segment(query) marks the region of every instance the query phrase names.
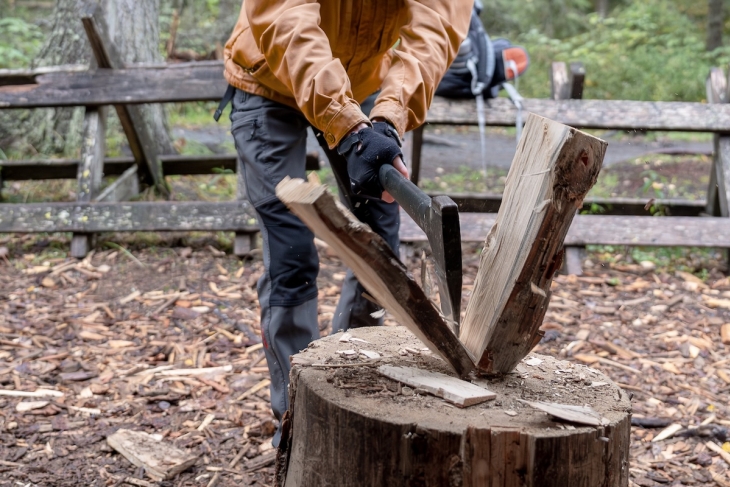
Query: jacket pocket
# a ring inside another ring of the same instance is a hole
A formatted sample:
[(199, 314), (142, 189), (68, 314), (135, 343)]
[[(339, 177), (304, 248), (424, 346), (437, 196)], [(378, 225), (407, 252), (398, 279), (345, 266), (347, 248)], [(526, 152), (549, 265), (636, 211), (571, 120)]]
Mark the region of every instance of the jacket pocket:
[(232, 59), (237, 64), (245, 71), (251, 74), (262, 65), (265, 64), (265, 57), (258, 48), (251, 32), (250, 26), (245, 26), (236, 38), (233, 44), (232, 53), (233, 51)]

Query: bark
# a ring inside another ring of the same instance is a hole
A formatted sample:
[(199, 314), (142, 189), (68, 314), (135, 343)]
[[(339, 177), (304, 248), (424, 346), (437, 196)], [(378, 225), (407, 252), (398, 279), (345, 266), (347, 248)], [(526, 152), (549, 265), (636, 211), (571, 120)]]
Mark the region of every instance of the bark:
[[(0, 146), (5, 146), (20, 136), (27, 146), (24, 151), (70, 155), (75, 153), (80, 145), (83, 108), (60, 108), (22, 112), (14, 111), (9, 114), (0, 114)], [(159, 50), (159, 0), (104, 0), (103, 3), (109, 28), (117, 48), (125, 63), (140, 62), (163, 62)], [(50, 31), (43, 47), (33, 64), (37, 66), (84, 63), (92, 64), (91, 51), (80, 20), (80, 12), (88, 0), (56, 0)], [(143, 106), (143, 114), (161, 153), (174, 153), (170, 139), (165, 114), (161, 105)]]
[[(155, 62), (160, 63), (164, 61), (159, 51), (159, 22), (160, 0), (104, 0), (104, 8), (110, 35), (125, 63)], [(167, 125), (167, 118), (162, 105), (142, 105), (142, 113), (154, 140), (158, 142), (158, 151), (162, 154), (175, 152), (172, 146)]]
[(712, 51), (723, 45), (722, 39), (724, 19), (723, 4), (723, 0), (708, 0), (708, 7), (707, 31), (706, 48), (707, 51)]

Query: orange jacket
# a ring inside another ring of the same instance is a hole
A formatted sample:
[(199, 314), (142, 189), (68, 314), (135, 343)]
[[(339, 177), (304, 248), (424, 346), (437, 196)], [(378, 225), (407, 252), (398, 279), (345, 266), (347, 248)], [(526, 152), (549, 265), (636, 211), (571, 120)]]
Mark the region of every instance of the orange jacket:
[(326, 140), (332, 149), (355, 125), (368, 121), (358, 103), (380, 89), (371, 117), (382, 117), (392, 123), (401, 135), (423, 124), (437, 85), (453, 59), (468, 30), (474, 0), (245, 0), (237, 23), (224, 51), (225, 77), (230, 84), (240, 89), (299, 109), (312, 125), (323, 131)]

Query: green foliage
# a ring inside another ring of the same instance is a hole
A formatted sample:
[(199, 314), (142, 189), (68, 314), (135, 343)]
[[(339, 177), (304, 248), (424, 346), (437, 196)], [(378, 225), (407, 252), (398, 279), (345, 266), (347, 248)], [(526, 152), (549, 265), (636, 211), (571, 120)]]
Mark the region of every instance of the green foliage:
[(28, 66), (42, 45), (43, 35), (39, 27), (33, 24), (27, 22), (19, 18), (11, 17), (6, 18), (0, 18), (0, 69), (15, 69), (28, 67)]
[(595, 13), (585, 16), (581, 24), (587, 27), (585, 31), (562, 39), (551, 37), (544, 31), (534, 28), (519, 35), (513, 40), (527, 47), (532, 63), (530, 71), (520, 83), (524, 95), (532, 97), (549, 97), (549, 65), (554, 61), (582, 61), (587, 73), (584, 97), (600, 99), (671, 100), (700, 101), (704, 98), (704, 80), (711, 66), (724, 65), (730, 60), (730, 48), (722, 48), (710, 53), (704, 51), (704, 33), (700, 31), (694, 21), (676, 8), (675, 2), (668, 0), (648, 0), (643, 2), (633, 2), (614, 11), (612, 17), (602, 19)]

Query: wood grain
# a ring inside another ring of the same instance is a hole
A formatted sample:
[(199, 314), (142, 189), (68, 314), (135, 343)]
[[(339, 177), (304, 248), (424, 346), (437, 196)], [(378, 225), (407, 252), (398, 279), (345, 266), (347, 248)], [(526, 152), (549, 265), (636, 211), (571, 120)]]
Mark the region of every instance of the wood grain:
[(554, 274), (562, 262), (564, 240), (577, 209), (581, 207), (583, 198), (596, 181), (607, 145), (604, 141), (558, 123), (530, 113), (507, 179), (503, 202), (494, 225), (487, 237), (478, 272), (460, 332), (460, 339), (472, 355), (476, 356), (479, 369), (488, 374), (504, 374), (510, 372), (523, 357), (539, 342), (541, 335), (539, 329), (550, 299), (550, 286)]

